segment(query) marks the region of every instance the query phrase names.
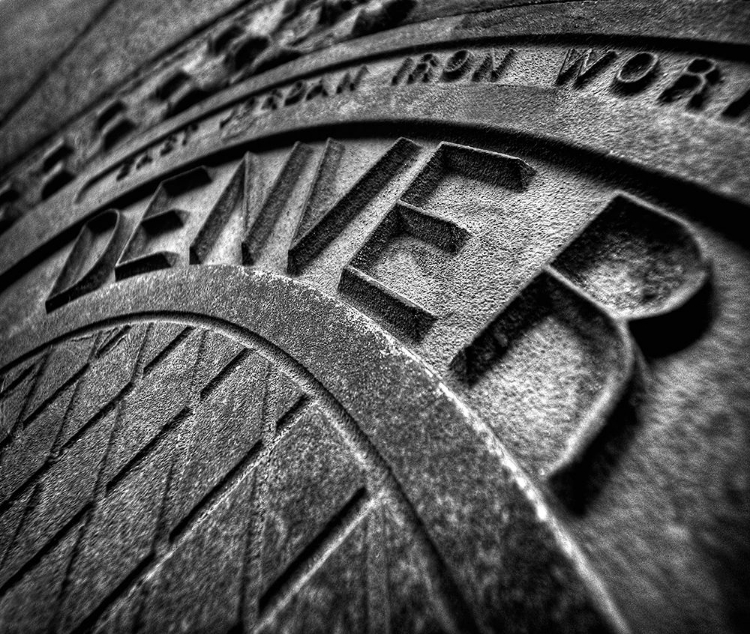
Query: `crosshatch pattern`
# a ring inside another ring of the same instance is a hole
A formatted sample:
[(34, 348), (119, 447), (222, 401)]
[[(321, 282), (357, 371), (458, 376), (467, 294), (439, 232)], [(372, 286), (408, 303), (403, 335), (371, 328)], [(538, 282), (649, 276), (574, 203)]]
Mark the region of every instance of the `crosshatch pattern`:
[[(386, 473), (354, 442), (351, 429), (339, 429), (341, 415), (330, 411), (267, 358), (232, 339), (210, 331), (165, 321), (117, 326), (64, 340), (12, 369), (3, 392), (2, 501), (2, 578), (0, 618), (7, 627), (46, 629), (59, 621), (59, 631), (107, 630), (112, 619), (139, 621), (150, 630), (167, 630), (177, 612), (194, 628), (229, 629), (238, 621), (273, 628), (286, 621), (318, 628), (339, 601), (348, 606), (337, 614), (339, 632), (362, 629), (367, 619), (417, 620), (441, 629), (454, 629), (450, 598), (442, 597), (433, 573), (437, 564), (418, 529), (407, 519)], [(194, 574), (207, 603), (197, 605), (184, 580)], [(413, 603), (422, 594), (423, 606)]]

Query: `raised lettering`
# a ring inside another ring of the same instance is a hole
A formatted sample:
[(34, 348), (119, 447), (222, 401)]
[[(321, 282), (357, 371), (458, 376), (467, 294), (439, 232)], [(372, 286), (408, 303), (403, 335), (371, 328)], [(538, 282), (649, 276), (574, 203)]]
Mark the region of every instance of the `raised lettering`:
[(293, 192), (299, 183), (305, 167), (312, 155), (312, 148), (306, 144), (296, 143), (288, 157), (278, 176), (271, 187), (261, 207), (257, 210), (249, 209), (246, 218), (246, 231), (242, 244), (243, 265), (251, 265), (256, 263), (270, 237), (283, 210), (288, 203)]
[(465, 243), (469, 236), (468, 232), (451, 221), (435, 216), (409, 204), (401, 202), (395, 205), (368, 238), (366, 242), (342, 272), (339, 290), (367, 312), (373, 313), (384, 320), (401, 335), (417, 341), (421, 340), (437, 320), (437, 316), (428, 309), (392, 289), (367, 273), (378, 257), (397, 237), (404, 235), (415, 237), (452, 255), (456, 254)]
[(407, 139), (401, 138), (395, 142), (345, 194), (324, 213), (316, 223), (294, 241), (289, 253), (289, 272), (298, 273), (323, 250), (382, 189), (399, 174), (409, 167), (416, 159), (420, 146)]
[(75, 175), (68, 167), (68, 159), (73, 154), (73, 150), (66, 140), (62, 139), (51, 148), (45, 155), (42, 161), (42, 170), (44, 174), (41, 193), (41, 197), (43, 200), (48, 198), (58, 191), (67, 184), (72, 181)]
[(369, 73), (368, 66), (363, 65), (353, 75), (350, 70), (346, 72), (341, 79), (336, 89), (336, 94), (342, 94), (346, 92), (353, 92), (359, 88), (364, 79)]
[(406, 78), (412, 70), (415, 64), (413, 58), (407, 57), (402, 63), (397, 71), (391, 80), (391, 84), (395, 86), (405, 82)]
[(659, 102), (670, 103), (685, 99), (690, 108), (700, 108), (706, 100), (711, 86), (719, 81), (721, 74), (715, 61), (705, 58), (692, 59), (670, 86), (663, 91), (659, 97)]
[(557, 77), (556, 84), (562, 86), (572, 80), (572, 84), (576, 87), (580, 87), (595, 77), (615, 59), (617, 54), (614, 50), (601, 51), (597, 51), (590, 49), (580, 52), (576, 49), (569, 49), (563, 61)]
[(725, 107), (721, 116), (734, 119), (740, 118), (750, 110), (750, 88), (748, 88)]
[(248, 219), (253, 212), (257, 209), (261, 186), (260, 181), (260, 168), (257, 156), (247, 152), (235, 171), (229, 182), (206, 217), (190, 247), (190, 264), (200, 264), (204, 262), (235, 209), (241, 204), (243, 218)]
[(428, 83), (433, 79), (440, 65), (439, 57), (431, 53), (427, 53), (420, 57), (416, 64), (412, 58), (407, 58), (392, 79), (392, 85), (420, 83)]
[(299, 80), (293, 84), (286, 96), (284, 102), (285, 105), (292, 105), (301, 101), (306, 95), (308, 89), (307, 82), (303, 80)]
[(443, 69), (442, 78), (448, 81), (454, 81), (460, 78), (470, 71), (473, 65), (475, 60), (474, 54), (470, 50), (462, 49), (451, 55), (447, 60)]
[(102, 147), (106, 150), (111, 148), (120, 142), (135, 129), (135, 125), (131, 119), (126, 114), (127, 109), (121, 100), (115, 100), (100, 110), (97, 115), (96, 124), (96, 128), (102, 139)]
[(329, 92), (325, 80), (326, 79), (322, 77), (313, 82), (305, 96), (305, 100), (309, 101), (318, 97), (325, 97), (329, 96)]
[(182, 193), (205, 185), (211, 182), (211, 177), (205, 167), (198, 167), (173, 177), (161, 183), (154, 194), (139, 224), (134, 231), (122, 256), (116, 264), (115, 275), (118, 280), (149, 271), (175, 266), (179, 261), (179, 254), (170, 251), (152, 250), (151, 244), (160, 236), (181, 229), (188, 212), (170, 206), (172, 199)]
[(269, 92), (261, 103), (260, 111), (272, 111), (281, 107), (284, 102), (284, 95), (281, 89), (277, 88)]
[(497, 82), (516, 54), (514, 48), (503, 52), (494, 50), (488, 52), (472, 75), (471, 79), (475, 82)]
[(121, 214), (114, 208), (99, 213), (86, 223), (81, 230), (65, 263), (45, 303), (46, 311), (50, 312), (81, 296), (98, 288), (107, 281), (124, 246), (127, 235)]
[(649, 85), (655, 77), (659, 62), (659, 58), (656, 54), (648, 52), (640, 52), (630, 56), (621, 66), (614, 80), (614, 85), (617, 90), (624, 93), (633, 93), (641, 91)]

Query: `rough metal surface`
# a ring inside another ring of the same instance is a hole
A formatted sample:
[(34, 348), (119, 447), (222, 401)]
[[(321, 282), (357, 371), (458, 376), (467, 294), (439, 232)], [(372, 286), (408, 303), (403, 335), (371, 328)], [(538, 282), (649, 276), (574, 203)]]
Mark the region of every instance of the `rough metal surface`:
[[(554, 2), (351, 0), (158, 4), (121, 0), (108, 3), (0, 4), (12, 18), (1, 28), (6, 60), (29, 58), (29, 73), (0, 67), (9, 87), (0, 104), (0, 546), (0, 627), (1, 631), (174, 632), (745, 632), (750, 626), (750, 337), (750, 266), (743, 222), (750, 206), (750, 4), (741, 0)], [(37, 30), (23, 43), (17, 35), (27, 21)]]

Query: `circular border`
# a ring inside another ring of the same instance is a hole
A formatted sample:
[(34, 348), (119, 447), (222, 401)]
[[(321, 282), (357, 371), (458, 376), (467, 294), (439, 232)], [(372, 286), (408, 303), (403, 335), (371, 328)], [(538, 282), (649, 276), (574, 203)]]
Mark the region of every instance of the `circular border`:
[(144, 317), (182, 321), (190, 314), (222, 331), (229, 325), (253, 333), (296, 360), (340, 404), (382, 458), (456, 584), (461, 589), (480, 630), (556, 631), (591, 630), (627, 631), (627, 627), (596, 575), (548, 510), (541, 497), (493, 435), (422, 362), (361, 314), (309, 287), (280, 276), (229, 266), (205, 266), (165, 271), (130, 279), (73, 301), (0, 346), (0, 359), (22, 360), (44, 345), (91, 326)]

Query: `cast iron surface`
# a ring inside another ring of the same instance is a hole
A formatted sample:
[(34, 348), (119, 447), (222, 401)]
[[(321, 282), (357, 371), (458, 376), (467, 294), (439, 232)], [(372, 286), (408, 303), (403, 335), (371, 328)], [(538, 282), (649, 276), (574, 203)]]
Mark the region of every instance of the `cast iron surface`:
[[(750, 199), (750, 2), (551, 2), (371, 0), (228, 2), (192, 7), (175, 2), (152, 8), (121, 0), (88, 4), (6, 6), (5, 59), (29, 61), (28, 73), (0, 67), (9, 88), (0, 104), (0, 555), (0, 630), (27, 632), (501, 632), (743, 632), (750, 625), (750, 384), (750, 270), (744, 226)], [(33, 22), (35, 35), (22, 45), (18, 35)], [(61, 25), (53, 37), (39, 16)]]

